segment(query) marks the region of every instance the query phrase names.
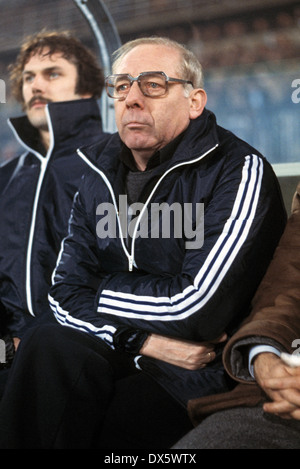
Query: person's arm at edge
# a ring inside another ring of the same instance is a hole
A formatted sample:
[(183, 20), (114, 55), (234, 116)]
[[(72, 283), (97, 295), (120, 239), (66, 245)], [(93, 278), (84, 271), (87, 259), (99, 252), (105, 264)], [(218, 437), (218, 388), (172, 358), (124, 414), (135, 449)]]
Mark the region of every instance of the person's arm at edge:
[(240, 365), (236, 365), (234, 355), (238, 354), (247, 356), (243, 363), (247, 363), (249, 346), (258, 344), (275, 345), (278, 349), (292, 353), (294, 350), (292, 346), (294, 340), (300, 336), (300, 293), (299, 288), (300, 276), (300, 183), (293, 199), (292, 214), (288, 221), (286, 228), (277, 248), (273, 259), (264, 278), (259, 287), (253, 301), (253, 310), (242, 326), (228, 342), (224, 351), (224, 362), (227, 372), (238, 381), (245, 381), (238, 374)]

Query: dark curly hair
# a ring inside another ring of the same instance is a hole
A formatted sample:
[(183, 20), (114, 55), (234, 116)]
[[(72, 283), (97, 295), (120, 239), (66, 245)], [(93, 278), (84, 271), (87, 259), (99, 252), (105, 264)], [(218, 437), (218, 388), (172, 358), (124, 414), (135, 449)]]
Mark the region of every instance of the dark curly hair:
[(10, 71), (11, 87), (12, 93), (18, 102), (24, 103), (22, 90), (23, 80), (23, 71), (26, 64), (33, 55), (43, 53), (47, 50), (46, 55), (51, 56), (56, 53), (61, 53), (64, 58), (76, 66), (78, 75), (75, 92), (79, 94), (91, 94), (95, 99), (101, 96), (104, 85), (104, 77), (102, 69), (98, 64), (96, 59), (92, 52), (87, 48), (76, 38), (71, 36), (69, 32), (46, 31), (44, 30), (27, 38), (21, 48), (15, 63), (10, 66)]

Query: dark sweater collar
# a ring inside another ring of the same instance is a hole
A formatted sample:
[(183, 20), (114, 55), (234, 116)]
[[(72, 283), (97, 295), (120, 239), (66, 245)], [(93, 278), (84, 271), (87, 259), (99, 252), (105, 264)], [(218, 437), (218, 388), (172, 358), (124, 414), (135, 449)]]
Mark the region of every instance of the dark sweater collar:
[[(152, 169), (165, 162), (171, 159), (176, 149), (183, 137), (184, 133), (183, 132), (173, 140), (160, 150), (150, 157), (146, 167), (146, 171)], [(136, 165), (134, 158), (130, 149), (124, 144), (120, 154), (120, 160), (132, 171), (139, 171)]]

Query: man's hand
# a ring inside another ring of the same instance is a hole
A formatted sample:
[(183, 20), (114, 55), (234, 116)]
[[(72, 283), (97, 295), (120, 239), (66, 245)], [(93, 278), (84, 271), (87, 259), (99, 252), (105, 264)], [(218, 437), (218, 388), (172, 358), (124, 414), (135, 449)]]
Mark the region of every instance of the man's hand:
[(283, 418), (300, 420), (300, 367), (293, 368), (286, 365), (283, 362), (279, 357), (271, 353), (262, 353), (255, 359), (254, 366), (254, 371), (256, 379), (258, 383), (270, 398), (273, 401), (264, 404), (264, 411), (278, 415)]
[(216, 355), (214, 351), (215, 344), (225, 341), (228, 336), (224, 333), (222, 336), (215, 340), (210, 342), (203, 342), (199, 343), (152, 334), (149, 335), (140, 351), (141, 354), (147, 356), (158, 359), (183, 368), (191, 370), (202, 368), (215, 359)]

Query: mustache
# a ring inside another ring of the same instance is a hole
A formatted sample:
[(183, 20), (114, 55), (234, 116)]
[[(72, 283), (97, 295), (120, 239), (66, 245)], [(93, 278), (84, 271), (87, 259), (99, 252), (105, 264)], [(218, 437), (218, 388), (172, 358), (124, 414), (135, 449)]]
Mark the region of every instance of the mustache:
[(38, 95), (32, 97), (26, 105), (26, 109), (29, 109), (37, 102), (45, 104), (45, 105), (52, 102), (52, 101), (48, 99)]

